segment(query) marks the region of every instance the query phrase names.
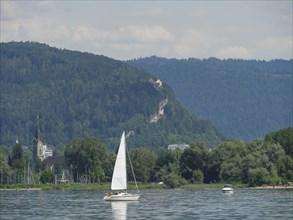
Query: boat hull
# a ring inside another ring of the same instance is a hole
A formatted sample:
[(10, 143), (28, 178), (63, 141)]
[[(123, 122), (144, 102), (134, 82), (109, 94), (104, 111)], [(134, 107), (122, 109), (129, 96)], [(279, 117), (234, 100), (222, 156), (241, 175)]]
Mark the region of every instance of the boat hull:
[(135, 194), (123, 193), (124, 194), (112, 195), (107, 195), (103, 198), (105, 202), (106, 201), (137, 201), (139, 198), (139, 194)]
[(228, 189), (224, 190), (223, 188), (222, 192), (228, 194), (229, 194), (233, 193), (233, 189)]
[(231, 184), (225, 184), (223, 189), (222, 190), (223, 194), (224, 193), (230, 194), (233, 193), (233, 189)]

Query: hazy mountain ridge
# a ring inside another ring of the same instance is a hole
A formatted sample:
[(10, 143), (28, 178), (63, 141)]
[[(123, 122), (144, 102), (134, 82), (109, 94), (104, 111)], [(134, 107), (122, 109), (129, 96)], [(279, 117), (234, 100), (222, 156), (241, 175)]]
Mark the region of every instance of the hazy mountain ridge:
[(221, 60), (216, 58), (202, 59), (170, 59), (155, 57), (149, 57), (128, 61), (128, 63), (153, 74), (165, 81), (173, 88), (180, 102), (186, 106), (189, 110), (209, 118), (215, 123), (217, 127), (222, 129), (225, 135), (230, 138), (237, 138), (247, 140), (251, 140), (255, 138), (262, 137), (267, 133), (271, 131), (292, 126), (292, 78), (293, 60), (274, 60), (270, 61), (248, 60), (235, 59)]
[[(28, 42), (13, 42), (9, 43), (1, 43), (1, 144), (11, 144), (17, 139), (23, 143), (29, 145), (34, 135), (37, 115), (40, 116), (41, 133), (46, 143), (54, 145), (62, 145), (75, 138), (89, 135), (98, 137), (102, 142), (114, 147), (123, 130), (129, 131), (133, 130), (135, 135), (129, 139), (129, 145), (133, 147), (144, 146), (163, 146), (170, 143), (200, 141), (206, 141), (210, 143), (215, 143), (223, 138), (222, 134), (215, 128), (209, 120), (191, 114), (179, 104), (171, 88), (165, 82), (159, 90), (151, 83), (150, 79), (156, 80), (156, 77), (123, 62), (92, 54), (54, 48), (44, 44)], [(164, 113), (157, 123), (150, 123), (150, 116), (157, 112), (161, 101), (167, 98), (169, 103), (164, 107)]]

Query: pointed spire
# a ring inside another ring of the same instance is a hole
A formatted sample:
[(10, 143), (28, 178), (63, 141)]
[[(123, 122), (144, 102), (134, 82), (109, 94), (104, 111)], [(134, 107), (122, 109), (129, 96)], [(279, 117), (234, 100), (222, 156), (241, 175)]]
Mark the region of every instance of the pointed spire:
[(36, 127), (35, 140), (38, 141), (41, 139), (40, 132), (39, 119), (39, 115), (37, 115), (37, 123)]

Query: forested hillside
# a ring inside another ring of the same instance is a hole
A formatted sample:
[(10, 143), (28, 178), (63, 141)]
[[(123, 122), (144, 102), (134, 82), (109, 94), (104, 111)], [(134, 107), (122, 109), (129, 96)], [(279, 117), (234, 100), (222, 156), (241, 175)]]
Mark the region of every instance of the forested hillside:
[[(203, 141), (214, 143), (222, 139), (222, 135), (208, 120), (190, 113), (179, 104), (171, 88), (165, 83), (161, 86), (154, 85), (157, 78), (124, 62), (118, 61), (102, 56), (54, 48), (44, 44), (29, 42), (12, 42), (10, 43), (1, 43), (1, 144), (10, 145), (17, 140), (24, 145), (31, 146), (35, 131), (37, 115), (40, 119), (41, 133), (43, 139), (48, 145), (59, 146), (66, 144), (74, 138), (88, 136), (94, 136), (108, 146), (115, 147), (123, 130), (135, 132), (129, 142), (130, 147), (149, 146), (163, 146), (168, 144), (182, 142)], [(151, 123), (150, 119), (158, 114), (159, 121)]]
[(165, 81), (172, 87), (176, 95), (183, 105), (193, 112), (202, 115), (211, 119), (218, 128), (222, 129), (225, 135), (229, 138), (233, 138), (242, 139), (248, 141), (259, 137), (263, 138), (265, 134), (271, 131), (292, 126), (292, 89), (292, 77), (293, 61), (277, 60), (268, 61), (246, 60), (222, 60), (214, 58), (204, 59), (183, 59), (181, 60), (152, 57), (128, 61), (128, 63), (153, 74)]

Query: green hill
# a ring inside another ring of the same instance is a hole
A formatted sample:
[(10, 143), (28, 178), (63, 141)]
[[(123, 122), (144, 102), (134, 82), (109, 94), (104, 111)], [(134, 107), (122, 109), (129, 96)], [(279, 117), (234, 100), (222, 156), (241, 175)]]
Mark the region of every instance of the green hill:
[(134, 135), (127, 141), (131, 147), (148, 146), (162, 146), (173, 143), (204, 141), (211, 143), (217, 142), (223, 138), (221, 134), (212, 124), (209, 120), (190, 113), (178, 103), (171, 88), (165, 83), (159, 87), (154, 84), (157, 78), (124, 62), (115, 60), (102, 56), (54, 48), (44, 44), (29, 42), (13, 42), (9, 43), (1, 43), (1, 144), (12, 144), (17, 140), (26, 145), (31, 145), (35, 130), (37, 116), (39, 114), (42, 138), (48, 145), (60, 146), (75, 138), (91, 135), (98, 138), (104, 143), (111, 147), (115, 147), (123, 130), (134, 131)]
[(165, 81), (171, 86), (181, 103), (191, 111), (209, 118), (223, 131), (226, 137), (231, 138), (243, 139), (247, 141), (257, 138), (262, 138), (268, 133), (272, 131), (292, 126), (293, 122), (292, 117), (292, 86), (292, 78), (293, 60), (288, 61), (284, 60), (260, 61), (254, 60), (237, 60), (233, 59), (223, 60), (212, 58), (202, 60), (193, 58), (180, 60), (155, 57), (150, 57), (141, 59), (132, 60), (127, 63), (154, 74), (161, 79)]

